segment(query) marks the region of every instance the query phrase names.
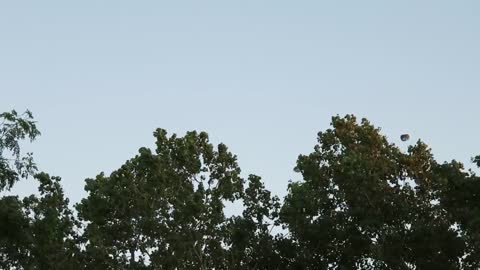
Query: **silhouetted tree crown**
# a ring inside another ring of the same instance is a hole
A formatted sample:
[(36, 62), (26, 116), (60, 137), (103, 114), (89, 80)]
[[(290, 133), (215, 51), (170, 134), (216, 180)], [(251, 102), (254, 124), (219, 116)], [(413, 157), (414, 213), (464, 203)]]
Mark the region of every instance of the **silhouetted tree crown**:
[[(21, 140), (33, 140), (40, 134), (30, 112), (20, 115), (13, 111), (0, 115), (0, 190), (9, 190), (19, 179), (33, 176), (38, 184), (38, 194), (22, 198), (6, 194), (0, 198), (0, 269), (323, 269), (327, 270), (356, 269), (480, 269), (480, 181), (477, 175), (457, 161), (440, 163), (434, 159), (431, 150), (422, 140), (408, 146), (406, 152), (394, 144), (366, 119), (359, 121), (352, 115), (332, 117), (331, 128), (318, 133), (318, 142), (310, 153), (299, 156), (295, 168), (301, 179), (289, 182), (287, 194), (283, 201), (267, 190), (260, 177), (252, 174), (243, 179), (236, 157), (224, 144), (213, 145), (205, 132), (189, 132), (181, 137), (161, 129), (154, 131), (155, 149), (140, 148), (138, 154), (110, 174), (101, 173), (85, 182), (86, 197), (71, 208), (61, 186), (61, 178), (38, 172), (31, 153), (21, 155)], [(225, 209), (227, 202), (243, 209), (241, 214), (226, 216)], [(471, 160), (480, 167), (480, 155)]]

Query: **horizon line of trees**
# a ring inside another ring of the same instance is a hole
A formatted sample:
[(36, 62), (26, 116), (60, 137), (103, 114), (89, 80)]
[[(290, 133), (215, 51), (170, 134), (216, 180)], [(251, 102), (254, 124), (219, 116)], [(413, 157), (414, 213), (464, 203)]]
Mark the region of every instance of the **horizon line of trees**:
[[(289, 183), (287, 196), (282, 200), (266, 189), (260, 177), (252, 174), (244, 180), (235, 155), (224, 144), (212, 145), (206, 132), (190, 131), (181, 137), (158, 128), (154, 133), (156, 149), (140, 148), (137, 154), (108, 176), (103, 173), (84, 181), (88, 196), (71, 208), (61, 185), (61, 178), (37, 170), (32, 153), (22, 154), (20, 144), (24, 140), (34, 141), (40, 134), (31, 112), (19, 113), (13, 111), (0, 114), (0, 191), (9, 190), (20, 180), (32, 176), (37, 180), (39, 193), (22, 198), (14, 195), (0, 197), (0, 269), (286, 269), (317, 269), (321, 270), (374, 269), (414, 270), (435, 269), (480, 269), (480, 177), (457, 161), (440, 163), (435, 160), (429, 147), (420, 140), (403, 152), (366, 119), (357, 120), (353, 115), (332, 117), (331, 128), (318, 133), (318, 142), (309, 154), (299, 155), (295, 169), (303, 178)], [(243, 205), (242, 214), (226, 217), (224, 212), (226, 201)], [(480, 168), (480, 155), (471, 160)], [(273, 233), (272, 228), (282, 228), (281, 232)]]

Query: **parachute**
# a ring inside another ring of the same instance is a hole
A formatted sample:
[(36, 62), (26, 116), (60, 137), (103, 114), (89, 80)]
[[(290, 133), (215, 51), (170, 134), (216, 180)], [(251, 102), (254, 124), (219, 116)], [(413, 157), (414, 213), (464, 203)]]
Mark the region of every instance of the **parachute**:
[(406, 141), (410, 139), (410, 135), (408, 134), (404, 134), (400, 136), (400, 139), (405, 142)]

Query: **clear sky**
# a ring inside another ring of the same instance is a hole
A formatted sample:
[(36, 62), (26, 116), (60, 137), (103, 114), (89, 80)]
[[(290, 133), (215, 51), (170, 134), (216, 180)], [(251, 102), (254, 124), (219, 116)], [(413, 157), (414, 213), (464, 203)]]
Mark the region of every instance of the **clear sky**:
[[(262, 176), (268, 188), (283, 197), (289, 179), (301, 179), (292, 171), (298, 154), (312, 151), (318, 131), (327, 129), (332, 115), (349, 113), (368, 118), (397, 144), (400, 133), (409, 132), (413, 142), (420, 138), (429, 144), (440, 161), (457, 159), (467, 163), (474, 154), (480, 154), (479, 125), (480, 106), (480, 1), (417, 1), (249, 1), (112, 1), (47, 1), (1, 1), (0, 9), (0, 111), (31, 109), (43, 134), (34, 144), (25, 146), (33, 151), (41, 170), (62, 177), (67, 195), (75, 202), (85, 195), (83, 189), (84, 179), (104, 171), (109, 173), (135, 154), (140, 146), (153, 146), (152, 133), (158, 126), (179, 134), (192, 129), (208, 131), (214, 143), (225, 142), (236, 155), (245, 176), (252, 173)], [(22, 195), (33, 191), (32, 182), (19, 183), (15, 191)]]

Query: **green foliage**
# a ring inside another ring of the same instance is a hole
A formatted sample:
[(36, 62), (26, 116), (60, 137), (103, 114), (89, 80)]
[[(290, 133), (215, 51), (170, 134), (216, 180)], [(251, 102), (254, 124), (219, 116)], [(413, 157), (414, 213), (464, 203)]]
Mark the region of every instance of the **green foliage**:
[[(286, 269), (480, 269), (480, 178), (472, 171), (466, 171), (460, 163), (453, 161), (440, 164), (435, 160), (429, 147), (421, 141), (409, 146), (407, 152), (394, 145), (364, 118), (360, 122), (352, 115), (333, 117), (330, 129), (318, 133), (318, 143), (311, 154), (299, 155), (295, 169), (302, 177), (302, 181), (290, 181), (283, 203), (266, 189), (259, 176), (253, 175), (243, 180), (236, 156), (223, 144), (212, 146), (206, 133), (189, 132), (182, 138), (158, 128), (154, 133), (156, 149), (140, 148), (138, 154), (109, 175), (102, 173), (86, 181), (85, 189), (89, 195), (75, 206), (76, 216), (63, 192), (59, 178), (42, 173), (34, 175), (39, 184), (39, 194), (20, 199), (17, 195), (0, 197), (0, 269)], [(39, 134), (30, 112), (20, 116), (13, 112), (0, 115), (4, 120), (0, 127), (0, 189), (8, 189), (21, 178), (30, 175), (36, 170), (31, 155), (21, 156), (19, 142), (26, 138), (33, 140)], [(227, 202), (244, 207), (241, 215), (226, 216), (224, 210)], [(480, 167), (480, 155), (471, 160)], [(284, 233), (274, 233), (282, 227)]]
[(235, 216), (229, 219), (228, 230), (228, 235), (226, 243), (230, 248), (227, 250), (228, 258), (228, 266), (224, 269), (281, 269), (281, 258), (274, 248), (276, 240), (272, 235), (271, 231), (277, 223), (280, 204), (279, 199), (271, 194), (264, 186), (259, 176), (251, 175), (248, 179), (248, 185), (242, 197), (245, 210), (243, 212), (242, 216)]
[(20, 146), (20, 141), (27, 138), (32, 142), (40, 133), (36, 126), (32, 113), (28, 110), (24, 113), (20, 115), (14, 110), (0, 114), (0, 191), (4, 189), (10, 189), (16, 181), (23, 177), (25, 178), (33, 173), (36, 169), (31, 153), (28, 153), (24, 156), (21, 155)]
[(68, 199), (64, 198), (64, 194), (59, 182), (61, 178), (51, 177), (43, 172), (34, 176), (39, 182), (39, 196), (32, 195), (20, 201), (17, 196), (6, 196), (0, 199), (0, 269), (81, 269), (81, 264), (78, 258), (79, 252), (77, 245), (75, 229), (79, 225), (68, 206)]
[(17, 196), (8, 196), (0, 198), (0, 269), (20, 269), (22, 264), (28, 261), (28, 248), (31, 242), (31, 237), (27, 232), (29, 229), (29, 220), (23, 210), (23, 205)]
[(157, 147), (155, 153), (143, 147), (137, 156), (127, 162), (119, 169), (107, 177), (101, 173), (94, 179), (87, 179), (86, 190), (90, 195), (76, 206), (81, 220), (88, 223), (85, 233), (88, 253), (97, 255), (91, 261), (90, 269), (100, 264), (101, 268), (116, 269), (123, 265), (129, 269), (142, 269), (146, 267), (146, 260), (154, 269), (212, 269), (216, 264), (224, 265), (222, 244), (225, 238), (224, 200), (232, 201), (241, 197), (243, 188), (243, 181), (234, 155), (222, 143), (215, 148), (210, 144), (206, 133), (188, 132), (185, 137), (180, 138), (175, 135), (168, 138), (166, 131), (159, 129), (155, 133)]
[(34, 176), (40, 182), (39, 189), (40, 196), (29, 196), (23, 200), (25, 212), (30, 218), (30, 224), (29, 233), (32, 240), (31, 246), (29, 252), (31, 259), (30, 265), (36, 266), (30, 268), (39, 269), (80, 269), (79, 254), (79, 250), (77, 246), (77, 241), (78, 237), (76, 231), (80, 224), (75, 219), (71, 209), (69, 209), (68, 200), (64, 196), (59, 177), (51, 177), (45, 173), (41, 173)]
[(313, 153), (299, 156), (296, 170), (303, 175), (303, 181), (289, 184), (289, 191), (281, 211), (281, 219), (290, 233), (292, 240), (298, 244), (297, 261), (303, 261), (303, 269), (461, 269), (460, 260), (466, 252), (465, 245), (462, 238), (455, 229), (449, 214), (438, 201), (443, 199), (442, 194), (447, 176), (441, 174), (440, 166), (435, 161), (428, 147), (420, 141), (409, 148), (407, 153), (403, 153), (365, 119), (359, 124), (354, 116), (348, 115), (344, 118), (334, 117), (332, 121), (333, 128), (318, 134), (318, 142)]

